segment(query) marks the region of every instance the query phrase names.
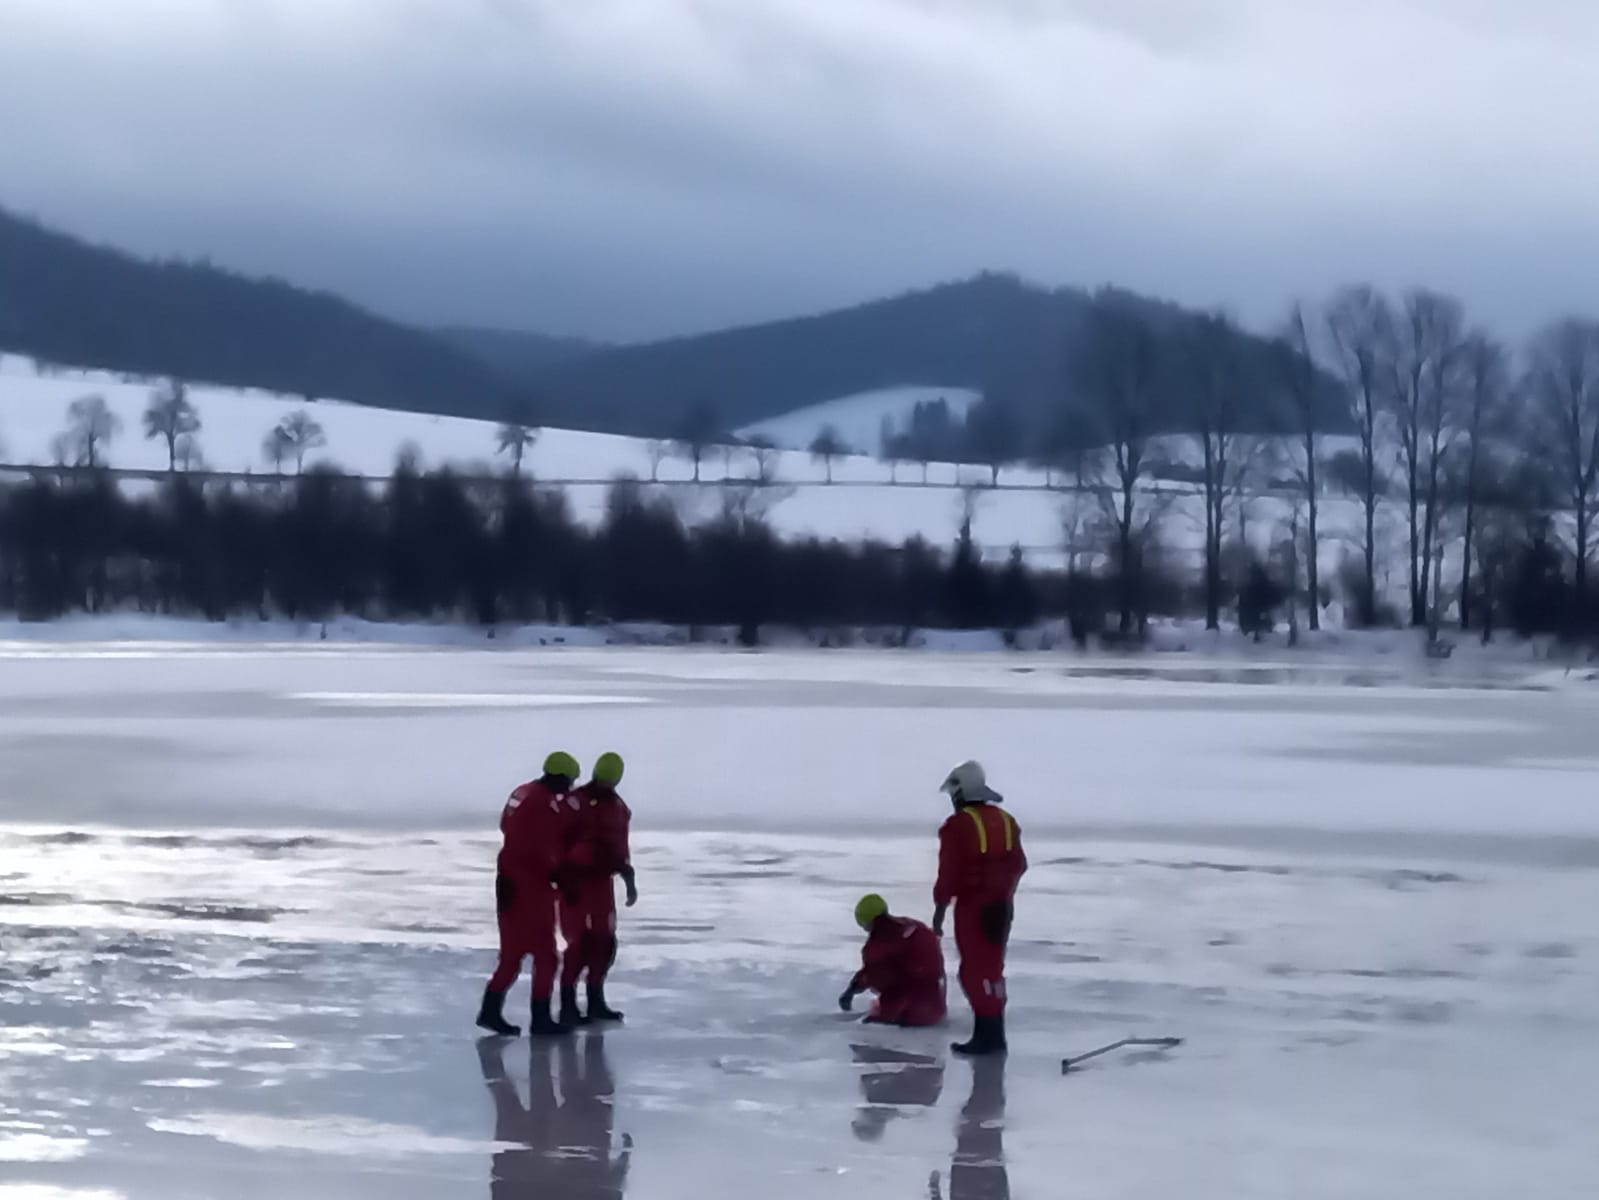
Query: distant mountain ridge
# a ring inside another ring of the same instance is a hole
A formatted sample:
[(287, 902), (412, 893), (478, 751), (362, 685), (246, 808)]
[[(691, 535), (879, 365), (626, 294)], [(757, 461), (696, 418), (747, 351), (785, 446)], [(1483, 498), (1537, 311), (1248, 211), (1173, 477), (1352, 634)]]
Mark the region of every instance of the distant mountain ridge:
[(94, 245), (0, 209), (0, 349), (60, 364), (343, 400), (390, 408), (492, 418), (504, 414), (515, 388), (477, 359), (424, 332), (375, 315), (333, 295), (306, 290), (278, 280), (247, 277), (203, 263), (144, 260), (115, 249)]
[[(1034, 442), (1073, 400), (1070, 348), (1088, 326), (1099, 297), (1076, 288), (1044, 288), (1008, 274), (990, 273), (821, 313), (642, 344), (620, 346), (511, 330), (462, 327), (421, 330), (373, 314), (336, 296), (198, 263), (147, 260), (78, 239), (0, 209), (0, 349), (55, 363), (416, 411), (660, 438), (680, 436), (691, 424), (710, 437), (850, 395), (919, 385), (981, 393), (1006, 408)], [(1192, 402), (1179, 365), (1169, 364), (1156, 422), (1165, 433), (1192, 429)], [(1172, 304), (1116, 293), (1152, 326), (1178, 331), (1197, 314)], [(1267, 340), (1236, 330), (1227, 335), (1260, 376), (1273, 349)], [(1268, 397), (1251, 395), (1241, 417), (1259, 432), (1282, 422)], [(1338, 403), (1328, 402), (1325, 425), (1338, 430), (1348, 422)]]
[[(669, 438), (709, 411), (722, 431), (746, 427), (845, 396), (915, 386), (968, 390), (1000, 398), (1035, 432), (1054, 422), (1074, 398), (1069, 349), (1084, 331), (1099, 297), (1078, 288), (1044, 288), (1009, 274), (985, 273), (967, 279), (815, 315), (552, 359), (523, 373), (518, 380), (539, 394), (547, 422), (603, 431)], [(1162, 432), (1191, 431), (1193, 397), (1183, 389), (1180, 367), (1167, 362), (1157, 422)], [(1190, 309), (1112, 289), (1113, 296), (1162, 332), (1179, 331), (1199, 315)], [(1234, 328), (1234, 351), (1256, 380), (1268, 378), (1274, 347), (1269, 340)], [(1281, 429), (1285, 415), (1261, 388), (1241, 405), (1240, 418), (1251, 432)], [(1344, 428), (1348, 420), (1330, 392), (1323, 421), (1330, 431)]]
[(525, 377), (548, 404), (548, 420), (605, 431), (669, 437), (698, 405), (710, 405), (723, 428), (741, 427), (840, 396), (914, 383), (980, 389), (1012, 371), (1042, 369), (1058, 346), (1057, 337), (1088, 301), (1081, 291), (1039, 289), (1008, 275), (986, 274), (965, 282), (942, 285), (823, 313), (639, 345), (629, 345), (551, 363)]

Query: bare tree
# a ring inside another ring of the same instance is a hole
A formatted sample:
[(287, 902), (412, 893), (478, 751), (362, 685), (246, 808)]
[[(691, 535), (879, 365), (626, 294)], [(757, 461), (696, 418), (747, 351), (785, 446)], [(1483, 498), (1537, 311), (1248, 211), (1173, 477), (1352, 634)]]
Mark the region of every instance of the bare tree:
[(1023, 440), (1022, 423), (1012, 398), (1003, 391), (991, 391), (972, 407), (966, 418), (965, 430), (967, 450), (990, 471), (989, 487), (998, 487), (1000, 469), (1020, 457)]
[(1201, 454), (1204, 518), (1204, 586), (1207, 629), (1218, 630), (1222, 596), (1222, 548), (1225, 505), (1236, 464), (1231, 457), (1238, 432), (1239, 401), (1244, 382), (1235, 329), (1229, 319), (1219, 314), (1208, 314), (1197, 319), (1186, 340), (1187, 376), (1193, 380), (1195, 431), (1193, 435)]
[(670, 442), (658, 439), (651, 439), (646, 444), (646, 452), (650, 467), (650, 482), (659, 482), (659, 473), (662, 463), (670, 456), (672, 447)]
[(198, 438), (193, 433), (186, 433), (178, 438), (174, 448), (173, 459), (176, 467), (186, 472), (204, 470), (206, 466)]
[(178, 445), (180, 440), (195, 434), (201, 429), (200, 417), (188, 398), (186, 385), (178, 379), (171, 379), (153, 392), (142, 419), (146, 440), (160, 438), (165, 442), (169, 456), (169, 472), (176, 471), (178, 463)]
[(1530, 347), (1523, 389), (1533, 407), (1540, 440), (1555, 467), (1565, 501), (1572, 507), (1575, 518), (1575, 583), (1578, 596), (1585, 599), (1591, 527), (1599, 502), (1599, 321), (1566, 317), (1537, 334)]
[(1119, 630), (1124, 637), (1133, 631), (1135, 613), (1143, 603), (1142, 543), (1150, 522), (1147, 499), (1143, 496), (1154, 417), (1159, 359), (1158, 338), (1147, 319), (1122, 297), (1103, 293), (1093, 303), (1069, 359), (1077, 392), (1089, 420), (1096, 426), (1106, 451), (1093, 459), (1099, 473), (1094, 486), (1106, 515), (1115, 528), (1118, 581)]
[(955, 427), (948, 400), (942, 397), (935, 401), (919, 401), (914, 405), (905, 441), (910, 457), (921, 465), (921, 484), (926, 485), (929, 480), (929, 469), (932, 462), (941, 461), (941, 455), (953, 448)]
[(516, 423), (503, 423), (496, 429), (496, 453), (510, 454), (512, 462), (512, 473), (514, 477), (520, 478), (526, 452), (536, 443), (538, 436), (537, 431), (527, 426)]
[(1382, 490), (1382, 474), (1378, 458), (1378, 426), (1384, 403), (1385, 389), (1392, 377), (1394, 328), (1392, 311), (1386, 299), (1366, 284), (1345, 288), (1331, 299), (1325, 317), (1334, 368), (1344, 384), (1359, 439), (1357, 492), (1364, 511), (1363, 575), (1358, 603), (1362, 622), (1369, 625), (1376, 621), (1376, 517)]
[(680, 422), (675, 444), (680, 455), (691, 463), (693, 482), (700, 483), (702, 466), (706, 453), (717, 434), (719, 423), (714, 407), (707, 400), (700, 400), (693, 404)]
[(283, 427), (279, 425), (270, 430), (263, 440), (262, 451), (264, 460), (272, 465), (275, 473), (282, 475), (284, 464), (293, 452), (288, 436)]
[(809, 447), (812, 458), (824, 464), (826, 484), (833, 484), (833, 464), (839, 458), (847, 455), (852, 451), (836, 428), (827, 424), (816, 436)]
[(880, 461), (887, 464), (890, 469), (890, 484), (898, 484), (898, 465), (901, 460), (901, 451), (893, 419), (890, 415), (886, 414), (880, 420), (876, 454)]
[(1304, 558), (1309, 630), (1316, 632), (1320, 628), (1319, 531), (1319, 448), (1322, 388), (1309, 327), (1303, 305), (1295, 301), (1278, 336), (1278, 361), (1280, 381), (1295, 435), (1298, 441), (1300, 458), (1294, 469), (1304, 497), (1306, 524)]
[(770, 438), (764, 435), (756, 435), (747, 440), (746, 445), (755, 466), (754, 482), (761, 486), (769, 486), (776, 482), (781, 458), (781, 452)]
[(1461, 572), (1458, 605), (1461, 630), (1470, 628), (1477, 507), (1482, 488), (1482, 478), (1488, 438), (1499, 431), (1499, 424), (1510, 390), (1508, 356), (1503, 345), (1485, 332), (1477, 331), (1468, 337), (1464, 350), (1464, 364), (1466, 380), (1464, 424), (1465, 447), (1461, 473), (1461, 498), (1463, 506)]
[(281, 420), (274, 433), (281, 436), (285, 458), (292, 455), (295, 460), (297, 474), (303, 474), (305, 457), (312, 450), (323, 447), (328, 443), (321, 425), (302, 408), (290, 414)]
[(1438, 491), (1449, 419), (1454, 407), (1464, 335), (1464, 313), (1459, 301), (1422, 288), (1407, 293), (1397, 328), (1388, 405), (1397, 436), (1405, 477), (1409, 542), (1409, 589), (1412, 626), (1427, 623), (1438, 510)]
[(122, 430), (122, 421), (108, 406), (103, 396), (92, 394), (73, 400), (68, 408), (67, 447), (71, 452), (75, 465), (93, 468), (101, 466), (101, 452)]

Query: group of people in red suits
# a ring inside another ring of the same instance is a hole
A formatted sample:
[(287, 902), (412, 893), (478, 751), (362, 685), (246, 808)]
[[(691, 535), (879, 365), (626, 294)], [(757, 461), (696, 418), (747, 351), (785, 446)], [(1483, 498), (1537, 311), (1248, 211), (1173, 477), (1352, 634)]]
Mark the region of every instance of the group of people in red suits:
[[(513, 790), (503, 809), (496, 887), (500, 949), (498, 964), (483, 994), (477, 1025), (504, 1037), (521, 1033), (504, 1015), (506, 995), (529, 955), (534, 960), (530, 1035), (559, 1036), (582, 1024), (623, 1019), (605, 1000), (605, 981), (617, 952), (615, 879), (623, 880), (628, 907), (638, 896), (629, 850), (630, 811), (618, 792), (625, 764), (614, 751), (599, 756), (589, 782), (578, 786), (581, 769), (571, 754), (558, 750), (547, 757), (540, 777)], [(941, 785), (954, 811), (941, 825), (931, 924), (892, 914), (882, 896), (870, 893), (858, 902), (854, 917), (867, 936), (860, 967), (839, 999), (839, 1008), (849, 1011), (857, 994), (876, 993), (866, 1021), (906, 1026), (935, 1026), (946, 1018), (945, 975), (941, 940), (951, 906), (961, 986), (975, 1016), (972, 1036), (952, 1049), (974, 1057), (1005, 1052), (1005, 960), (1018, 884), (1027, 867), (1020, 827), (987, 783), (981, 764), (968, 760), (952, 770)], [(586, 976), (587, 1005), (579, 1007), (577, 989)], [(553, 1006), (557, 982), (560, 990), (559, 1009)], [(564, 954), (557, 945), (557, 929), (565, 944)]]

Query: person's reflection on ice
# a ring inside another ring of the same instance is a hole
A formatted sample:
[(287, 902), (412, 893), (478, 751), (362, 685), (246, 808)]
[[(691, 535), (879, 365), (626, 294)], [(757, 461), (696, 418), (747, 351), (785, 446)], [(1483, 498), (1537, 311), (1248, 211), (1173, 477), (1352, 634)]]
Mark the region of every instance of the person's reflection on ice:
[(1009, 1200), (1010, 1194), (1003, 1144), (1005, 1104), (1004, 1080), (1005, 1058), (1001, 1056), (974, 1058), (971, 1092), (959, 1115), (955, 1150), (951, 1161), (947, 1197), (943, 1195), (937, 1173), (931, 1178), (929, 1191), (931, 1200)]
[(477, 1043), (481, 1070), (495, 1105), (494, 1141), (514, 1145), (495, 1152), (491, 1173), (491, 1200), (542, 1200), (557, 1197), (579, 1200), (620, 1200), (625, 1191), (632, 1147), (631, 1137), (623, 1133), (619, 1152), (613, 1156), (614, 1084), (602, 1036), (563, 1039), (557, 1044), (537, 1040), (530, 1045), (530, 1085), (525, 1107), (514, 1084), (507, 1076), (503, 1060), (504, 1038), (484, 1038)]
[(942, 1092), (944, 1065), (936, 1058), (879, 1046), (856, 1044), (851, 1047), (855, 1063), (873, 1068), (861, 1072), (860, 1083), (863, 1098), (852, 1122), (852, 1130), (858, 1140), (875, 1143), (881, 1139), (888, 1124), (906, 1108), (935, 1106)]

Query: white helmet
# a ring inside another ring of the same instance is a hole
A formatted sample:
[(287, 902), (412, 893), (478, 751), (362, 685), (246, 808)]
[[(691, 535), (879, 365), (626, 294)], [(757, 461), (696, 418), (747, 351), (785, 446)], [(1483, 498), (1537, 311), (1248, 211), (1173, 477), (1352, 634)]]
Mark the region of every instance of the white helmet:
[(980, 802), (992, 798), (994, 794), (986, 785), (986, 776), (982, 765), (974, 760), (968, 760), (952, 768), (939, 789), (958, 801)]

